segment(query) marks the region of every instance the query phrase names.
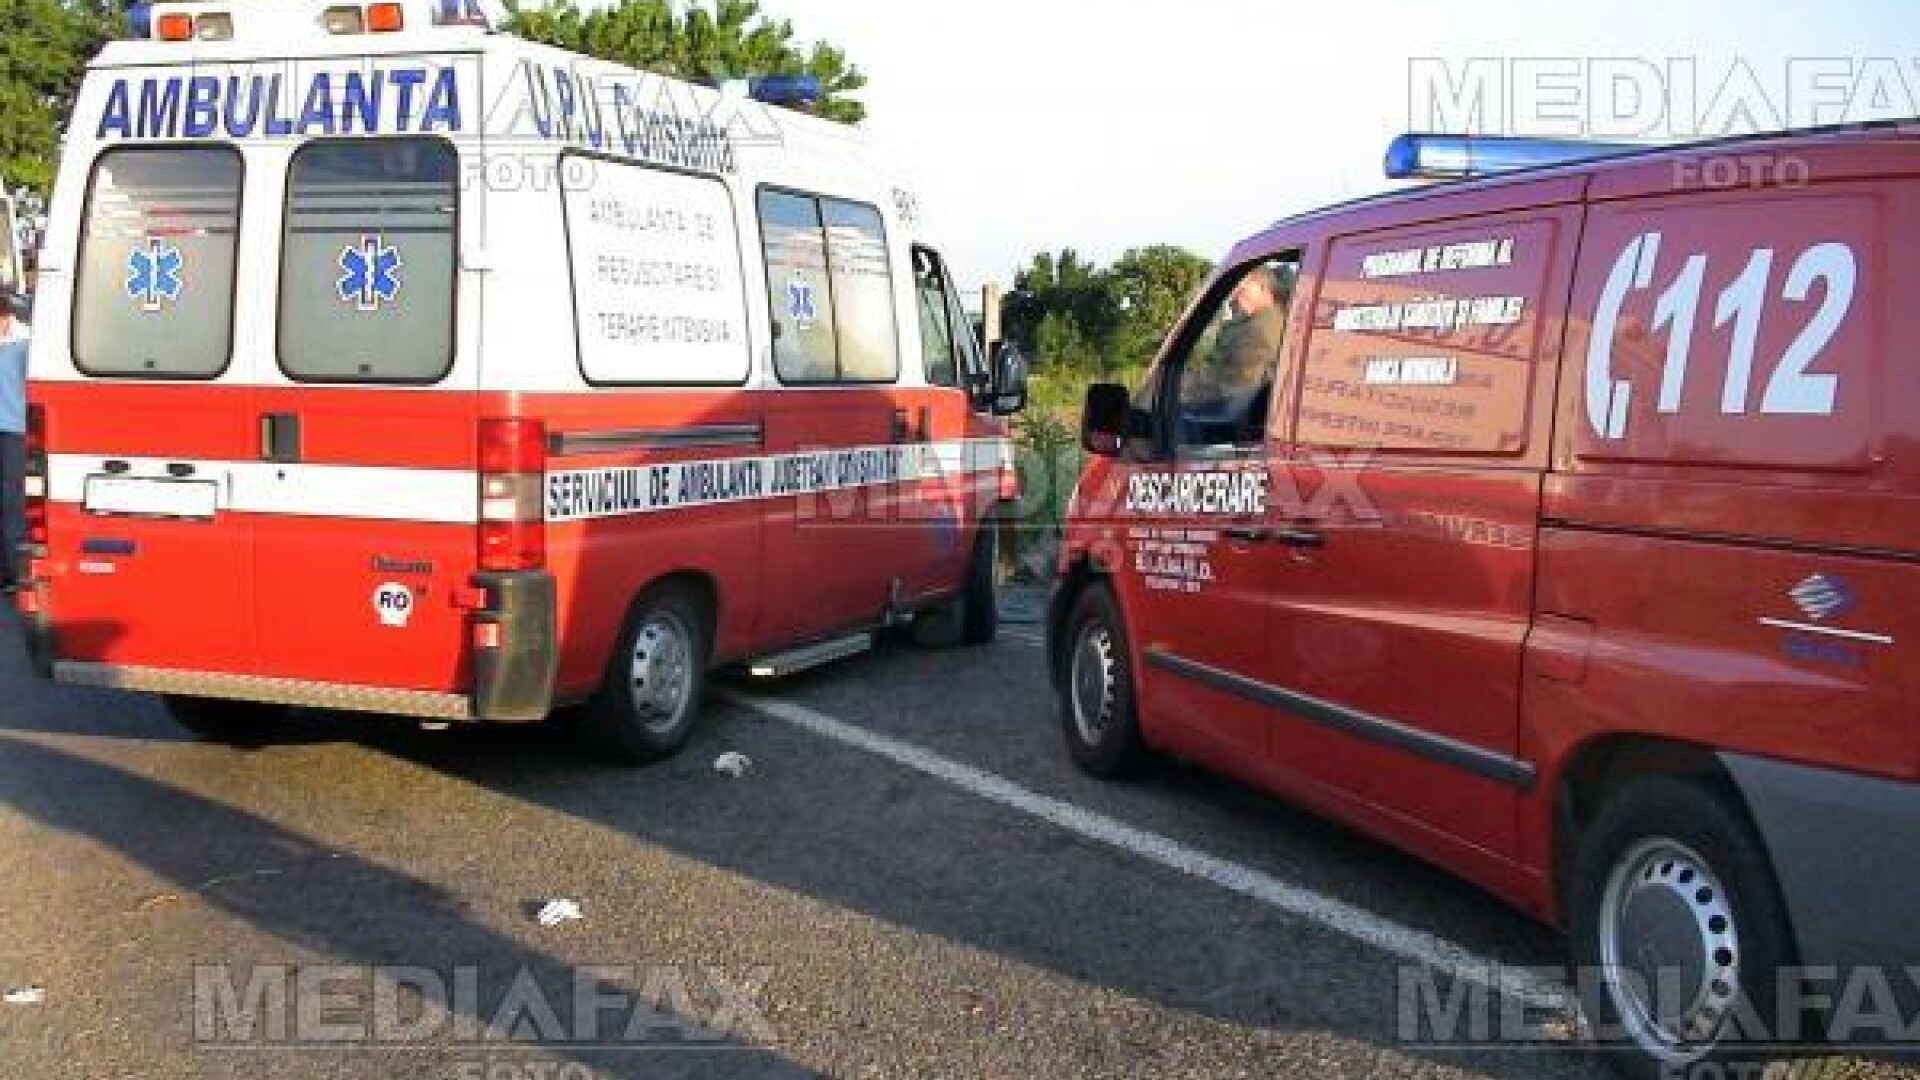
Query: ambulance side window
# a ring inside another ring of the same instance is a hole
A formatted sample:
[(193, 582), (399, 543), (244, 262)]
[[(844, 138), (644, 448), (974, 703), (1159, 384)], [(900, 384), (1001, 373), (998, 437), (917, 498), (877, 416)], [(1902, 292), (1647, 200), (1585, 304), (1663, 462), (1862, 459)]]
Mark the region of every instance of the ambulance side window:
[(1298, 255), (1288, 255), (1247, 266), (1214, 291), (1212, 309), (1198, 328), (1190, 331), (1185, 346), (1172, 365), (1172, 376), (1177, 379), (1175, 438), (1182, 448), (1242, 448), (1262, 445), (1280, 379), (1279, 370), (1288, 331), (1288, 318), (1299, 267)]
[(955, 325), (953, 318), (953, 306), (947, 293), (946, 278), (938, 255), (925, 248), (914, 247), (915, 292), (926, 378), (930, 385), (954, 387), (959, 385), (959, 348), (957, 337), (966, 329)]
[(758, 197), (774, 336), (775, 372), (783, 384), (892, 382), (898, 377), (898, 349), (890, 265), (880, 212), (868, 205), (767, 188)]
[(881, 214), (872, 206), (833, 199), (822, 199), (828, 243), (828, 262), (833, 281), (833, 300), (839, 336), (841, 382), (895, 382), (899, 373), (898, 340), (889, 254)]
[(445, 376), (453, 362), (456, 253), (457, 157), (452, 145), (440, 139), (398, 138), (311, 142), (298, 150), (290, 167), (282, 258), (279, 340), (280, 365), (292, 380), (321, 382), (431, 383)]
[(94, 167), (82, 229), (71, 346), (75, 365), (92, 376), (213, 379), (227, 367), (232, 351), (232, 322), (243, 165), (239, 153), (230, 147), (123, 147), (102, 153)]

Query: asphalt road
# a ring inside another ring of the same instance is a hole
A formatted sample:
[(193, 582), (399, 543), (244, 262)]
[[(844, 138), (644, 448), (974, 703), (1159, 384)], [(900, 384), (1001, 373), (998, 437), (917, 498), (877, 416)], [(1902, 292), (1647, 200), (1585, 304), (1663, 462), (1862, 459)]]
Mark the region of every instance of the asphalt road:
[[(992, 648), (925, 650), (902, 644), (779, 684), (736, 684), (710, 705), (694, 745), (677, 760), (637, 771), (595, 765), (548, 729), (422, 731), (398, 721), (303, 715), (263, 749), (243, 750), (192, 741), (148, 698), (48, 686), (26, 675), (10, 622), (0, 647), (0, 991), (39, 989), (0, 1003), (0, 1062), (8, 1077), (407, 1077), (572, 1080), (607, 1077), (1600, 1077), (1608, 1074), (1544, 1015), (1535, 1044), (1493, 1051), (1407, 1039), (1408, 987), (1460, 992), (1476, 963), (1551, 968), (1562, 956), (1555, 936), (1441, 873), (1229, 782), (1172, 764), (1128, 785), (1104, 785), (1076, 774), (1059, 746), (1034, 626), (1013, 625)], [(543, 927), (535, 909), (564, 897), (583, 917)], [(712, 769), (729, 750), (752, 760), (738, 779)], [(1845, 1075), (1899, 1076), (1891, 1064), (1848, 1063)], [(1442, 975), (1407, 959), (1431, 953), (1455, 965)]]

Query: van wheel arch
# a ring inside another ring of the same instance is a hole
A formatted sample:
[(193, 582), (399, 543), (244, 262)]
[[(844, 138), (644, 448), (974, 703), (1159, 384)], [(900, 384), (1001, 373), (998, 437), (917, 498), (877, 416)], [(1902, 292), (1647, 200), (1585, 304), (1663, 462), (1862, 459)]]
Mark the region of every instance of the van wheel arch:
[(1604, 806), (1616, 795), (1639, 780), (1660, 776), (1691, 780), (1715, 788), (1731, 799), (1743, 815), (1751, 816), (1735, 783), (1714, 751), (1698, 744), (1648, 735), (1620, 734), (1599, 737), (1581, 745), (1561, 771), (1555, 786), (1550, 860), (1553, 888), (1552, 921), (1564, 927), (1568, 914), (1567, 905), (1574, 872), (1574, 856), (1586, 831), (1593, 825)]
[[(1063, 684), (1065, 666), (1064, 643), (1065, 624), (1080, 596), (1086, 589), (1097, 585), (1111, 587), (1110, 575), (1093, 561), (1092, 556), (1082, 555), (1063, 574), (1049, 606), (1047, 616), (1046, 639), (1049, 643), (1048, 667), (1050, 676), (1056, 688)], [(1115, 598), (1118, 607), (1117, 591)]]

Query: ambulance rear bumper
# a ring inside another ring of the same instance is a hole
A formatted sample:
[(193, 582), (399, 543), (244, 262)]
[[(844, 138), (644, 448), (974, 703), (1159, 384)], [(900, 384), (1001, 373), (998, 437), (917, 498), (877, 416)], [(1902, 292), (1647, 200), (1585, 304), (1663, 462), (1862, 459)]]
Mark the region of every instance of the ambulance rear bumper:
[(555, 587), (551, 575), (538, 572), (479, 574), (474, 581), (486, 594), (487, 602), (474, 619), (498, 625), (497, 647), (474, 650), (472, 694), (461, 694), (248, 675), (63, 660), (58, 657), (56, 636), (50, 621), (40, 613), (22, 618), (30, 661), (37, 672), (62, 683), (139, 692), (272, 703), (307, 708), (377, 713), (444, 721), (532, 722), (545, 718), (551, 708), (557, 665)]
[(63, 683), (101, 688), (184, 696), (250, 701), (310, 708), (390, 714), (448, 721), (475, 719), (472, 700), (464, 695), (231, 674), (57, 660), (51, 665), (54, 679)]

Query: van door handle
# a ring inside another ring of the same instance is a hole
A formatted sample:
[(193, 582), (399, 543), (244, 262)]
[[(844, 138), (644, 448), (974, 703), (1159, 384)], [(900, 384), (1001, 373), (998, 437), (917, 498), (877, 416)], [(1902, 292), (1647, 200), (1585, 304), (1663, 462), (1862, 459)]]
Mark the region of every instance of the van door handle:
[(1222, 533), (1229, 539), (1236, 542), (1249, 544), (1264, 543), (1274, 539), (1275, 535), (1273, 531), (1263, 527), (1251, 526), (1225, 528)]
[(1285, 545), (1302, 549), (1320, 549), (1326, 547), (1327, 535), (1319, 530), (1293, 527), (1279, 529), (1276, 534), (1278, 540)]
[(300, 421), (298, 415), (289, 413), (269, 413), (261, 416), (261, 458), (265, 461), (275, 463), (297, 463), (301, 457)]

